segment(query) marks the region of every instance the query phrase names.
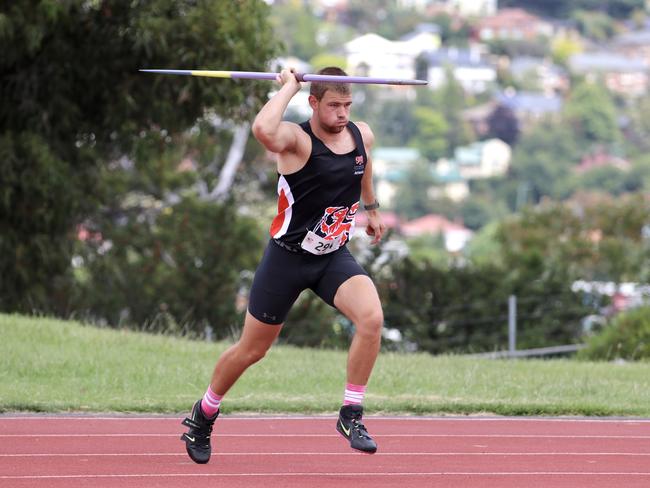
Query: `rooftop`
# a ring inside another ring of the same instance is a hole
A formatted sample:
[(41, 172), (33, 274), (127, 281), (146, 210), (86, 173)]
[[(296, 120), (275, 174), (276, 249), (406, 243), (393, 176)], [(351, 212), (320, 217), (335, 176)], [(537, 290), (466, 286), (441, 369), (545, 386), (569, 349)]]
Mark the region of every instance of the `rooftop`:
[(516, 112), (525, 112), (540, 115), (547, 113), (555, 113), (560, 111), (562, 107), (562, 100), (559, 96), (553, 95), (547, 95), (542, 93), (522, 91), (518, 92), (505, 91), (497, 95), (498, 102), (506, 106)]
[(478, 67), (489, 67), (489, 64), (484, 61), (479, 51), (475, 49), (460, 49), (456, 47), (449, 47), (447, 48), (443, 48), (436, 51), (432, 51), (426, 54), (426, 60), (431, 66), (440, 65), (445, 65), (449, 64), (455, 66)]
[(569, 64), (573, 70), (580, 72), (597, 71), (624, 72), (646, 72), (648, 69), (648, 65), (643, 59), (637, 58), (627, 58), (611, 52), (593, 52), (589, 53), (583, 53), (574, 55), (569, 58)]

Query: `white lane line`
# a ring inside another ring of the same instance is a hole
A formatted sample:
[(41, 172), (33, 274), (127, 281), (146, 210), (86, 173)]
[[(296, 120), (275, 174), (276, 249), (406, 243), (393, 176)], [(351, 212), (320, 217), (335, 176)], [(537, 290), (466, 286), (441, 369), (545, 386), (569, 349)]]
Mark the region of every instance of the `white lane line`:
[[(364, 416), (365, 420), (396, 422), (394, 421), (417, 422), (485, 422), (528, 423), (591, 423), (606, 424), (610, 423), (617, 424), (650, 424), (650, 418), (608, 417), (484, 417), (465, 416), (461, 417), (447, 416), (443, 417), (393, 416), (368, 414)], [(121, 414), (99, 416), (67, 414), (55, 415), (43, 415), (27, 413), (23, 415), (6, 415), (0, 414), (0, 422), (7, 420), (53, 420), (66, 421), (70, 420), (85, 421), (103, 420), (120, 421), (157, 421), (174, 422), (183, 417), (184, 413), (176, 415), (144, 416)], [(219, 417), (219, 422), (253, 421), (288, 420), (330, 421), (337, 418), (336, 414), (310, 416), (306, 415), (288, 415), (252, 416), (234, 414), (226, 416)]]
[[(545, 434), (541, 435), (531, 434), (387, 434), (373, 433), (374, 437), (381, 438), (475, 438), (510, 438), (553, 439), (557, 438), (568, 439), (650, 439), (650, 435), (581, 435)], [(65, 434), (0, 434), (0, 438), (32, 438), (61, 437), (65, 438), (106, 437), (178, 437), (178, 434), (127, 433), (93, 434)], [(267, 434), (263, 433), (249, 434), (221, 434), (217, 432), (213, 436), (219, 438), (223, 437), (262, 438), (318, 438), (335, 437), (339, 438), (340, 434)]]
[(159, 473), (133, 474), (98, 474), (76, 475), (32, 475), (0, 476), (0, 479), (11, 480), (65, 479), (91, 479), (114, 478), (186, 478), (197, 477), (206, 478), (210, 477), (219, 478), (231, 477), (250, 478), (273, 477), (334, 477), (338, 478), (345, 477), (418, 477), (432, 476), (447, 477), (454, 476), (473, 477), (492, 477), (505, 476), (510, 477), (549, 476), (553, 477), (572, 476), (598, 477), (607, 476), (638, 477), (650, 477), (650, 472), (580, 472), (570, 471), (550, 472), (544, 471), (524, 472), (398, 472), (326, 472), (322, 473), (312, 472), (282, 473)]
[[(639, 457), (650, 457), (650, 453), (597, 452), (472, 452), (382, 452), (373, 454), (373, 457), (394, 456), (432, 456), (436, 457), (455, 456), (511, 456), (515, 457), (552, 456), (574, 456), (579, 457), (602, 456)], [(0, 458), (23, 458), (46, 457), (158, 457), (170, 456), (187, 457), (186, 453), (172, 452), (161, 452), (157, 453), (36, 453), (14, 454), (0, 454)], [(350, 456), (350, 452), (304, 452), (218, 452), (213, 454), (218, 457), (231, 456)]]
[[(371, 414), (363, 416), (365, 420), (382, 421), (400, 421), (415, 422), (419, 421), (430, 422), (503, 422), (526, 423), (530, 422), (553, 423), (604, 423), (627, 424), (639, 424), (650, 423), (650, 419), (646, 418), (633, 419), (627, 418), (540, 418), (490, 417), (424, 417), (410, 416), (406, 417), (392, 416), (375, 416)], [(184, 415), (152, 417), (124, 416), (98, 416), (82, 415), (40, 416), (36, 414), (31, 414), (8, 416), (0, 415), (0, 422), (7, 420), (55, 420), (66, 421), (70, 420), (135, 421), (175, 421)], [(219, 422), (228, 421), (260, 421), (279, 420), (288, 421), (295, 420), (328, 421), (336, 419), (336, 415), (322, 416), (288, 416), (228, 416), (220, 417)]]

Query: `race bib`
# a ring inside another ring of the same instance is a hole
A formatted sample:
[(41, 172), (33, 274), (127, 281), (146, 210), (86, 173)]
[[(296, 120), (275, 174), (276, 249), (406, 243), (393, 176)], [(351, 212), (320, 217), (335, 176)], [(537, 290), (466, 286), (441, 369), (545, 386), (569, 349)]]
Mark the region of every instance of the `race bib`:
[(315, 255), (324, 255), (335, 251), (341, 247), (341, 235), (334, 239), (327, 240), (319, 236), (312, 231), (308, 231), (305, 237), (301, 243), (301, 248)]

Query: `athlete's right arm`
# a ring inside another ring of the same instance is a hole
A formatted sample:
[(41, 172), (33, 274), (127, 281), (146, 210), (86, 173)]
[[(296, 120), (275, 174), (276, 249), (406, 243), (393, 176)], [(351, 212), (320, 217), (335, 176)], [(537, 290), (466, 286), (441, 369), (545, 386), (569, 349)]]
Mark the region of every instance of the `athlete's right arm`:
[(253, 123), (252, 130), (256, 139), (270, 151), (276, 153), (296, 152), (298, 140), (299, 128), (296, 124), (288, 122), (282, 120), (283, 115), (292, 97), (300, 90), (301, 86), (295, 77), (293, 72), (285, 69), (278, 75), (278, 80), (282, 85), (280, 89), (264, 106), (257, 115)]

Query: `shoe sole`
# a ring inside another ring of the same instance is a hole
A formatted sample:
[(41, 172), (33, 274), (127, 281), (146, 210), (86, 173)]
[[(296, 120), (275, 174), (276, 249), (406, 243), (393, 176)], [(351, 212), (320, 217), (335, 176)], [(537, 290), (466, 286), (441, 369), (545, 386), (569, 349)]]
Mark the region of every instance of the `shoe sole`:
[(191, 460), (197, 464), (206, 464), (209, 462), (210, 458), (204, 459), (198, 459), (192, 455), (191, 451), (187, 448), (186, 449), (187, 453)]

